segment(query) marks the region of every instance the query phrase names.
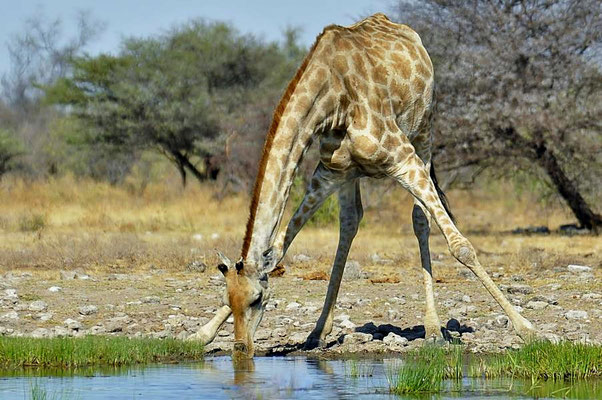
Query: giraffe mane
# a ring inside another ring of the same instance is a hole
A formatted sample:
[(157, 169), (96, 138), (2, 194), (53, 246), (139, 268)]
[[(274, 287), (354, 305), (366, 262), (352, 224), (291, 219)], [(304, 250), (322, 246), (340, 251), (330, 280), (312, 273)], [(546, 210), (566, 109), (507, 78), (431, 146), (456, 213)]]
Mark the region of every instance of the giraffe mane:
[(254, 224), (259, 203), (259, 198), (266, 170), (268, 159), (273, 143), (275, 135), (285, 109), (302, 76), (306, 69), (319, 41), (326, 31), (337, 26), (332, 25), (326, 27), (321, 34), (317, 37), (294, 77), (289, 83), (276, 108), (266, 137), (258, 170), (256, 179), (254, 185), (249, 215), (246, 226), (246, 231), (243, 242), (241, 257), (246, 260), (250, 247)]

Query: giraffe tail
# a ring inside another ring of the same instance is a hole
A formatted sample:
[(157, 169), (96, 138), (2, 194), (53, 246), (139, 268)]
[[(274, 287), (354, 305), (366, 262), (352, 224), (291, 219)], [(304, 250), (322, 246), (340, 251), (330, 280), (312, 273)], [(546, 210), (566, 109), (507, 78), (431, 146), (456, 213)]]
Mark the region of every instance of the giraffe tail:
[(445, 210), (453, 222), (455, 223), (456, 219), (451, 210), (448, 199), (443, 191), (439, 186), (436, 175), (435, 171), (434, 162), (431, 161), (430, 170), (430, 176), (439, 197)]

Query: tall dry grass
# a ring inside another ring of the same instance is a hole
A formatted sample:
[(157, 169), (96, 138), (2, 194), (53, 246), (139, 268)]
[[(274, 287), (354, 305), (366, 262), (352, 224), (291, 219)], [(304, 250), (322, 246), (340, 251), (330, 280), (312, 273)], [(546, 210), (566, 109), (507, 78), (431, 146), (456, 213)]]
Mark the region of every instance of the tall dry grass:
[[(0, 182), (0, 268), (103, 268), (126, 269), (155, 266), (182, 269), (193, 259), (213, 263), (213, 249), (217, 247), (237, 258), (248, 212), (248, 195), (242, 194), (220, 197), (217, 188), (211, 184), (203, 185), (192, 182), (184, 190), (177, 180), (163, 179), (142, 186), (131, 180), (120, 186), (66, 176), (46, 181), (30, 181), (13, 177), (4, 177)], [(532, 237), (525, 242), (523, 237), (503, 234), (517, 226), (546, 225), (556, 229), (559, 224), (573, 222), (570, 211), (559, 202), (538, 203), (536, 194), (516, 195), (509, 184), (502, 184), (466, 191), (450, 191), (448, 195), (460, 227), (480, 250), (497, 253), (490, 257), (495, 261), (500, 257), (519, 266), (552, 265), (564, 255), (600, 253), (600, 241), (593, 236), (571, 240), (552, 236)], [(367, 184), (364, 188), (365, 218), (352, 250), (351, 257), (370, 264), (373, 253), (384, 255), (402, 265), (416, 263), (416, 241), (412, 232), (411, 218), (412, 200), (410, 195), (395, 185), (387, 190)], [(328, 265), (335, 250), (338, 236), (336, 223), (330, 226), (307, 227), (295, 242), (291, 251), (311, 253)], [(447, 253), (445, 242), (434, 227), (432, 242), (434, 255)], [(290, 204), (287, 214), (291, 214), (295, 205)]]

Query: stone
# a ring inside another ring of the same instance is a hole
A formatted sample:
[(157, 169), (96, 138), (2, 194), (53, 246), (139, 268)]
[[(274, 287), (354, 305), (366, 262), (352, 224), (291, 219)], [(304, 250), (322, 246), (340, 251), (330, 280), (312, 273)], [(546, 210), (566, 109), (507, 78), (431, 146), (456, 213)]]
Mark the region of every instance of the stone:
[(390, 332), (387, 336), (383, 338), (383, 343), (387, 344), (388, 345), (402, 346), (408, 343), (408, 339), (404, 337), (398, 335), (392, 332)]
[(302, 306), (298, 303), (293, 301), (294, 302), (288, 303), (285, 309), (289, 311), (292, 310), (297, 310)]
[(19, 300), (19, 297), (16, 289), (9, 288), (4, 290), (5, 295), (1, 298), (4, 300), (6, 300), (14, 304), (15, 303)]
[(36, 318), (43, 322), (50, 320), (53, 316), (53, 314), (49, 312), (45, 312), (47, 313), (41, 313), (36, 315)]
[(34, 301), (29, 304), (28, 309), (30, 311), (39, 312), (43, 311), (47, 309), (47, 305), (44, 301), (40, 300), (36, 300), (38, 301)]
[(359, 262), (353, 260), (351, 261), (347, 261), (345, 265), (345, 268), (343, 274), (343, 280), (355, 280), (363, 278), (363, 274)]
[(17, 312), (15, 311), (10, 311), (0, 316), (0, 320), (14, 320), (19, 319), (19, 316)]
[(88, 331), (90, 334), (95, 335), (100, 335), (106, 333), (106, 329), (104, 326), (100, 325), (94, 325), (96, 326), (92, 326)]
[(366, 343), (372, 340), (372, 335), (365, 333), (357, 332), (356, 332), (345, 335), (343, 342), (345, 344), (349, 345)]
[(288, 337), (288, 342), (291, 344), (296, 344), (303, 343), (305, 342), (308, 335), (308, 333), (300, 332), (295, 332)]
[(68, 328), (60, 326), (56, 326), (52, 328), (52, 332), (53, 332), (55, 336), (60, 337), (70, 336), (72, 332), (72, 330)]
[(345, 319), (339, 323), (339, 326), (344, 329), (350, 329), (348, 330), (354, 329), (356, 328), (356, 324), (355, 324), (348, 319)]
[(585, 311), (581, 310), (570, 310), (565, 313), (565, 317), (568, 319), (574, 320), (581, 319), (587, 319), (589, 314)]
[(87, 305), (83, 306), (80, 306), (78, 310), (81, 315), (87, 315), (85, 316), (96, 314), (98, 311), (98, 307), (94, 305)]
[(508, 293), (513, 294), (531, 294), (533, 291), (532, 287), (531, 287), (527, 285), (520, 285), (516, 284), (518, 285), (512, 285), (507, 288)]
[(149, 304), (156, 304), (160, 303), (160, 298), (157, 296), (147, 296), (141, 299), (142, 303)]
[(371, 261), (375, 264), (382, 265), (386, 265), (394, 263), (392, 262), (394, 261), (386, 258), (382, 258), (379, 254), (375, 253), (374, 252), (371, 256)]
[(527, 310), (528, 309), (539, 310), (545, 309), (548, 305), (548, 303), (544, 301), (529, 301), (526, 305)]
[(62, 280), (72, 280), (76, 278), (76, 272), (74, 271), (68, 271), (60, 270), (59, 272), (61, 281)]
[(271, 336), (271, 331), (267, 329), (259, 329), (261, 330), (257, 330), (255, 334), (255, 340), (261, 341), (268, 340)]
[(80, 330), (82, 327), (82, 323), (79, 321), (69, 318), (65, 320), (64, 319), (63, 323), (66, 327), (72, 330)]
[(496, 326), (504, 328), (508, 327), (509, 321), (509, 317), (503, 314), (499, 314), (501, 315), (497, 315), (494, 320)]
[(311, 257), (305, 254), (304, 254), (301, 253), (294, 256), (293, 257), (292, 261), (295, 263), (305, 263), (311, 261), (312, 259)]
[(571, 272), (576, 273), (591, 272), (592, 270), (592, 268), (588, 266), (586, 266), (573, 264), (567, 266), (567, 270)]
[(122, 315), (124, 316), (117, 316), (112, 318), (105, 322), (104, 326), (105, 326), (106, 331), (110, 333), (115, 332), (120, 332), (124, 330), (127, 326), (128, 322), (129, 324), (130, 318), (126, 315)]
[(52, 336), (51, 332), (47, 329), (45, 328), (38, 328), (31, 332), (31, 337), (36, 338), (46, 338)]
[(601, 299), (602, 297), (602, 295), (597, 293), (585, 293), (581, 298), (585, 300), (594, 300)]
[(203, 239), (203, 235), (199, 233), (197, 233), (192, 235), (192, 239), (196, 241), (202, 241)]
[(187, 265), (187, 270), (195, 272), (203, 273), (207, 269), (207, 265), (203, 262), (199, 260), (194, 260), (196, 261), (193, 261)]
[(462, 301), (466, 303), (471, 303), (471, 299), (470, 296), (466, 295), (462, 296)]
[(48, 287), (48, 291), (52, 292), (54, 293), (59, 292), (63, 289), (62, 288), (57, 286), (53, 286), (49, 288)]

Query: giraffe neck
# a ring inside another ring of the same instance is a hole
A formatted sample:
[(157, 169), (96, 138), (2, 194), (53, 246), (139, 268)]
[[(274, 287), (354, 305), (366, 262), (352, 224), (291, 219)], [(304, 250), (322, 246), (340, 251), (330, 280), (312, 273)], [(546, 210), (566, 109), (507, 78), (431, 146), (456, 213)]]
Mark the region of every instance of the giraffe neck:
[(306, 60), (289, 86), (276, 110), (265, 144), (258, 174), (256, 179), (242, 251), (242, 258), (260, 265), (262, 253), (270, 247), (278, 230), (296, 171), (303, 156), (311, 143), (314, 133), (323, 129), (330, 120), (329, 115), (331, 111), (328, 105), (332, 103), (332, 94), (327, 90), (328, 84), (326, 68), (310, 68), (307, 64), (311, 51)]

